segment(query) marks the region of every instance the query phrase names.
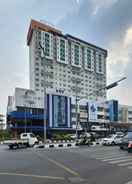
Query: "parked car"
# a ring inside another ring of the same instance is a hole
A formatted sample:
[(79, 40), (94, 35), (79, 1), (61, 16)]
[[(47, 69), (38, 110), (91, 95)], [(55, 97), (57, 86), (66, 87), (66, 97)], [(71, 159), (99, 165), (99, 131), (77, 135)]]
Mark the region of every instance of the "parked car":
[(132, 139), (132, 132), (128, 132), (122, 139), (120, 145), (120, 149), (124, 150), (128, 150), (128, 145), (129, 147), (129, 151), (131, 148), (132, 147), (128, 144), (131, 143)]
[(123, 137), (125, 134), (126, 133), (121, 132), (117, 132), (114, 134), (119, 135)]
[(106, 138), (104, 138), (102, 144), (105, 145), (119, 145), (121, 142), (124, 135), (113, 134), (111, 135), (110, 135)]

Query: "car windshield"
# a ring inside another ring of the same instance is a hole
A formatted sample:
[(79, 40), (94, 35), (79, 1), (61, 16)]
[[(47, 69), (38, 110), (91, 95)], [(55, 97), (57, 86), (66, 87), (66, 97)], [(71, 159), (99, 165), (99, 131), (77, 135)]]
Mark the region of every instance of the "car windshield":
[(107, 138), (112, 138), (113, 136), (114, 135), (111, 135), (107, 136)]
[(132, 132), (128, 132), (125, 137), (124, 135), (124, 139), (125, 138), (131, 139), (130, 138), (132, 139)]

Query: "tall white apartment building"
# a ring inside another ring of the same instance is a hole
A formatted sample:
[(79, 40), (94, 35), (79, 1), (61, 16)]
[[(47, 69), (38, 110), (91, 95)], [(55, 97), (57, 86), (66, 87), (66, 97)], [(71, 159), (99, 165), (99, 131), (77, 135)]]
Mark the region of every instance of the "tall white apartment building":
[[(76, 94), (75, 85), (76, 81), (81, 81), (77, 85), (77, 89), (78, 94), (77, 95), (81, 97), (87, 97), (88, 100), (94, 100), (98, 97), (105, 101), (106, 97), (106, 90), (99, 90), (106, 86), (106, 64), (107, 52), (106, 50), (89, 43), (80, 39), (67, 34), (65, 35), (59, 30), (51, 26), (44, 23), (33, 20), (31, 20), (27, 38), (27, 45), (29, 46), (30, 72), (30, 89), (35, 90), (39, 96), (43, 96), (44, 74), (46, 77), (46, 86), (47, 90), (54, 90), (62, 92), (70, 96), (75, 96)], [(45, 52), (45, 60), (42, 60), (41, 57), (43, 54), (40, 48), (40, 44), (44, 48)], [(44, 69), (44, 64), (45, 66), (45, 72)]]

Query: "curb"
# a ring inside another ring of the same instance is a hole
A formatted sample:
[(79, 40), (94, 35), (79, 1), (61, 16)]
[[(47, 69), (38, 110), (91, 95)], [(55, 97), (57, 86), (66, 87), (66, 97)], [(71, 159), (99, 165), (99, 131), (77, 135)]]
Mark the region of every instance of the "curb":
[(68, 142), (70, 143), (48, 143), (44, 145), (44, 144), (39, 145), (35, 145), (34, 148), (61, 148), (72, 147), (76, 147), (76, 142), (71, 142), (73, 143)]

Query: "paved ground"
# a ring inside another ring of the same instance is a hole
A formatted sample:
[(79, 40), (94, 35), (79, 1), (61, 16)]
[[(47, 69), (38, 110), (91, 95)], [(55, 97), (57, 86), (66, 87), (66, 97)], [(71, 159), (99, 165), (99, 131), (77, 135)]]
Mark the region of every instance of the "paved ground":
[(132, 184), (132, 154), (128, 154), (128, 153), (124, 151), (120, 151), (118, 147), (106, 147), (100, 146), (80, 148), (54, 149), (45, 150), (43, 149), (36, 149), (16, 150), (12, 151), (3, 146), (0, 146), (0, 183), (5, 184), (57, 184), (73, 184), (71, 183), (84, 184)]

